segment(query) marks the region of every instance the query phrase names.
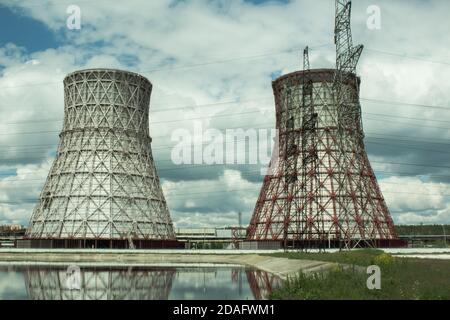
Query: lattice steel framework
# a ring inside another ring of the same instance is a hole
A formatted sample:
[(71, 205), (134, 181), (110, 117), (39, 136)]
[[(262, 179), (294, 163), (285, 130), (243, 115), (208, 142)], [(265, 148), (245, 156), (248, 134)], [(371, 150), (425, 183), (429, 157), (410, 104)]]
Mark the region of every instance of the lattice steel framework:
[[(362, 45), (353, 46), (351, 30), (351, 11), (352, 3), (348, 0), (335, 0), (335, 35), (334, 40), (336, 47), (336, 71), (334, 77), (333, 90), (334, 102), (337, 108), (338, 124), (338, 145), (340, 150), (338, 163), (343, 167), (351, 167), (356, 157), (363, 157), (363, 153), (357, 152), (350, 154), (344, 151), (348, 148), (348, 141), (357, 136), (357, 143), (363, 143), (364, 134), (362, 129), (361, 110), (358, 99), (354, 97), (354, 92), (359, 93), (359, 83), (352, 75), (356, 74), (356, 67), (363, 49)], [(339, 181), (337, 193), (340, 200), (339, 213), (339, 217), (347, 217), (352, 214), (352, 210), (356, 209), (356, 219), (362, 210), (356, 206), (352, 209), (352, 200), (344, 195), (349, 194), (353, 194), (355, 186), (358, 184), (358, 189), (362, 190), (361, 180), (352, 181), (353, 175), (341, 170), (339, 173)], [(345, 247), (349, 247), (350, 235), (345, 234), (343, 239)], [(355, 91), (348, 90), (349, 87), (344, 84), (350, 81), (354, 81)], [(360, 158), (355, 161), (360, 163), (366, 159)], [(366, 243), (370, 246), (374, 244), (370, 242)], [(356, 146), (360, 148), (365, 146)]]
[[(396, 239), (393, 223), (364, 148), (363, 138), (362, 134), (348, 134), (345, 143), (340, 144), (339, 138), (338, 109), (333, 95), (334, 69), (313, 69), (288, 74), (276, 79), (272, 84), (275, 97), (276, 113), (276, 126), (279, 131), (278, 162), (271, 174), (266, 175), (248, 230), (247, 240), (274, 240), (291, 242), (296, 241), (302, 245), (325, 246), (329, 240), (333, 242), (333, 246), (351, 244), (356, 244), (362, 240), (370, 241)], [(347, 77), (343, 85), (351, 98), (352, 105), (358, 106), (358, 86), (359, 80), (354, 74)], [(361, 130), (361, 115), (359, 111), (352, 130)], [(341, 186), (343, 173), (349, 177), (344, 182), (349, 185)], [(342, 162), (342, 152), (349, 161)], [(340, 209), (344, 202), (347, 210)], [(347, 192), (338, 192), (341, 188)]]
[(90, 69), (71, 73), (64, 80), (65, 107), (64, 122), (56, 157), (30, 221), (30, 227), (26, 236), (32, 239), (125, 239), (133, 247), (133, 239), (144, 240), (174, 240), (175, 236), (171, 219), (153, 160), (149, 132), (149, 105), (152, 86), (147, 79), (137, 74), (125, 71), (105, 69)]
[(32, 300), (167, 300), (169, 296), (176, 273), (176, 269), (155, 269), (149, 270), (128, 268), (128, 269), (102, 268), (81, 269), (79, 280), (79, 289), (75, 290), (70, 286), (71, 280), (68, 276), (66, 269), (57, 269), (45, 267), (31, 267), (24, 271), (25, 282), (28, 296)]
[(266, 176), (248, 230), (248, 240), (283, 240), (286, 248), (289, 241), (293, 246), (297, 240), (301, 246), (312, 245), (322, 247), (333, 240), (333, 245), (348, 247), (355, 245), (375, 246), (384, 241), (384, 245), (397, 238), (391, 217), (371, 167), (364, 147), (359, 90), (360, 81), (355, 71), (363, 46), (353, 46), (350, 26), (351, 0), (336, 0), (335, 28), (336, 60), (336, 70), (328, 69), (310, 70), (308, 48), (305, 49), (303, 56), (303, 71), (282, 76), (273, 82), (276, 107), (276, 124), (279, 134), (278, 159), (274, 159), (276, 169)]

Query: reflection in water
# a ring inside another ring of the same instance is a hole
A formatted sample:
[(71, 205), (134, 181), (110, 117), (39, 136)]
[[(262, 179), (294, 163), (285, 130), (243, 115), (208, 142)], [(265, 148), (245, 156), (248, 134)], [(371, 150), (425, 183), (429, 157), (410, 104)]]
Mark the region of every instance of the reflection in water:
[(114, 300), (132, 300), (193, 299), (265, 299), (275, 286), (280, 285), (280, 279), (263, 271), (238, 267), (94, 267), (82, 267), (74, 273), (67, 273), (67, 267), (44, 266), (14, 266), (12, 267), (0, 267), (0, 299), (66, 300), (97, 300), (101, 299)]
[(255, 299), (259, 300), (262, 299), (267, 299), (270, 294), (272, 290), (280, 286), (281, 286), (281, 279), (274, 275), (261, 270), (253, 270), (251, 271), (247, 271), (246, 273), (248, 281)]
[(138, 269), (134, 268), (122, 269), (109, 268), (81, 269), (79, 278), (80, 280), (79, 285), (70, 285), (78, 280), (67, 274), (66, 269), (54, 269), (42, 268), (28, 268), (25, 272), (25, 280), (29, 298), (35, 300), (133, 300), (137, 299), (142, 300), (156, 300), (167, 299), (172, 286), (173, 279), (176, 273), (176, 269)]

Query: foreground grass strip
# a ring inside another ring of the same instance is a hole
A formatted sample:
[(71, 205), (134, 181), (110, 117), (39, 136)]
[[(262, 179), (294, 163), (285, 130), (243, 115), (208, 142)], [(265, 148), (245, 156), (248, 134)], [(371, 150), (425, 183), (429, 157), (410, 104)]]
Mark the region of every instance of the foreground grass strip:
[(329, 253), (279, 253), (271, 255), (296, 259), (304, 259), (336, 262), (346, 264), (359, 266), (378, 265), (381, 270), (381, 290), (369, 290), (366, 285), (366, 281), (369, 275), (364, 272), (359, 272), (352, 268), (345, 269), (337, 268), (329, 272), (310, 275), (299, 274), (286, 280), (280, 288), (271, 293), (270, 299), (450, 299), (450, 260), (396, 258), (379, 250), (358, 250), (356, 251)]

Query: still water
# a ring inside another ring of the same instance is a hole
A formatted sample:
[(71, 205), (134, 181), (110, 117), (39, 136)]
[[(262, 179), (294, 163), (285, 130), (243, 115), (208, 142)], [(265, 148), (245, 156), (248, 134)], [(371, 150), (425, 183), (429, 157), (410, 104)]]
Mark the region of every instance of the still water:
[(133, 299), (145, 300), (156, 299), (238, 299), (242, 300), (265, 299), (275, 287), (279, 286), (281, 281), (278, 277), (260, 270), (237, 267), (224, 266), (168, 267), (84, 267), (76, 268), (64, 266), (25, 266), (9, 265), (0, 267), (0, 300), (10, 299), (65, 300), (72, 299), (91, 300), (106, 299), (110, 300)]

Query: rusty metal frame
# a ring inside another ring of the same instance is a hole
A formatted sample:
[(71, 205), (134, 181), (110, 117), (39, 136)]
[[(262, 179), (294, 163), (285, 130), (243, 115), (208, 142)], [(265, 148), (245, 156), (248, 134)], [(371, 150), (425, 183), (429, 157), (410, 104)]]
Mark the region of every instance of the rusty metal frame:
[[(265, 177), (248, 229), (247, 240), (273, 240), (282, 241), (286, 244), (307, 247), (326, 247), (329, 241), (335, 246), (368, 246), (368, 241), (376, 244), (373, 240), (393, 240), (397, 239), (390, 214), (380, 190), (366, 154), (362, 134), (346, 134), (347, 140), (343, 145), (339, 143), (338, 109), (334, 101), (333, 88), (335, 69), (313, 69), (307, 72), (299, 71), (284, 75), (273, 82), (276, 110), (276, 124), (279, 131), (279, 157), (276, 168)], [(314, 133), (315, 145), (314, 149), (317, 154), (316, 164), (304, 165), (304, 159), (309, 151), (304, 139), (305, 133), (304, 121), (311, 112), (317, 113), (317, 122)], [(297, 107), (302, 106), (304, 77), (312, 81), (312, 108)], [(299, 146), (298, 151), (288, 157), (286, 153), (287, 132), (295, 132), (295, 145)], [(357, 87), (354, 83), (359, 83), (359, 79), (354, 75), (344, 81), (345, 89), (352, 93), (352, 97), (357, 98)], [(286, 177), (290, 174), (298, 174), (297, 180), (288, 186)], [(349, 192), (339, 191), (341, 175), (347, 175), (346, 184), (342, 189)], [(286, 127), (287, 119), (294, 117), (295, 129), (291, 130)], [(342, 203), (349, 203), (348, 210), (342, 215)], [(342, 151), (351, 160), (342, 162)], [(289, 171), (293, 163), (297, 163), (294, 171)], [(287, 215), (286, 208), (291, 208)]]

